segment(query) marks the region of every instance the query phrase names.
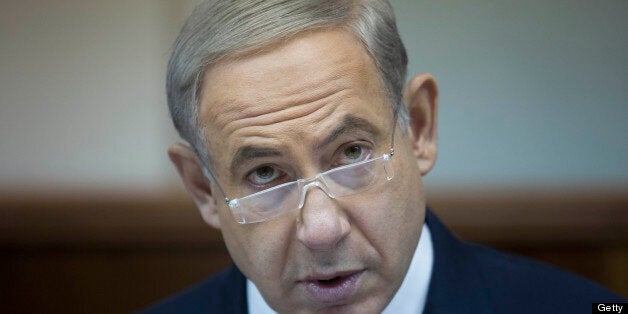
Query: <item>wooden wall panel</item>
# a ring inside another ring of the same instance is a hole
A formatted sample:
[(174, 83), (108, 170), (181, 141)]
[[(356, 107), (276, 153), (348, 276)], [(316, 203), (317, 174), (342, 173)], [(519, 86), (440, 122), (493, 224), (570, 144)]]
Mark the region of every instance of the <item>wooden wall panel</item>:
[[(41, 313), (115, 313), (136, 310), (201, 280), (210, 274), (227, 266), (230, 261), (219, 232), (206, 226), (192, 203), (185, 195), (164, 193), (150, 196), (71, 194), (66, 193), (29, 198), (18, 196), (0, 198), (0, 307), (0, 312)], [(484, 191), (473, 193), (434, 193), (429, 195), (430, 207), (463, 239), (487, 244), (505, 250), (529, 256), (568, 269), (599, 282), (624, 296), (628, 296), (628, 192), (578, 193), (571, 191)]]

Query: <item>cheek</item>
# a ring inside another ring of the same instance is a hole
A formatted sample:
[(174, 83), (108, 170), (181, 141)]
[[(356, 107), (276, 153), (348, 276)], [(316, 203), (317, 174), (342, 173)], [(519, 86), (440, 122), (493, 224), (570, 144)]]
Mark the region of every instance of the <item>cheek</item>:
[(368, 202), (368, 207), (362, 211), (366, 217), (361, 218), (363, 226), (361, 228), (369, 240), (376, 246), (380, 247), (380, 253), (396, 254), (398, 252), (404, 252), (412, 245), (414, 237), (418, 238), (424, 216), (424, 211), (422, 206), (416, 193), (411, 195), (405, 191), (390, 189), (389, 193), (379, 193), (377, 197)]
[[(425, 210), (424, 193), (422, 187), (421, 178), (416, 164), (413, 159), (399, 158), (395, 168), (395, 176), (386, 189), (373, 198), (369, 204), (370, 220), (370, 224), (365, 231), (367, 236), (374, 246), (378, 246), (384, 264), (398, 266), (399, 263), (409, 263), (419, 238), (424, 220)], [(373, 230), (377, 230), (378, 234), (368, 234)], [(399, 157), (404, 157), (401, 153)]]
[(264, 285), (270, 282), (279, 283), (286, 260), (286, 254), (288, 246), (289, 230), (279, 224), (275, 224), (271, 221), (266, 223), (243, 225), (238, 224), (234, 221), (233, 223), (223, 224), (222, 232), (225, 243), (230, 254), (234, 262), (243, 273), (247, 277), (259, 285)]

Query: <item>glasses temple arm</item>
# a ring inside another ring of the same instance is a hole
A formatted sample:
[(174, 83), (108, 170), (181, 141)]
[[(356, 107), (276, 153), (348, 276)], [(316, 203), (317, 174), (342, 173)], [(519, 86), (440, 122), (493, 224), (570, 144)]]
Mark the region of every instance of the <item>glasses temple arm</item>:
[(392, 135), (391, 142), (390, 151), (389, 155), (392, 156), (394, 155), (394, 144), (396, 131), (396, 127), (398, 119), (399, 111), (400, 106), (403, 106), (403, 103), (395, 107), (393, 111), (393, 116)]

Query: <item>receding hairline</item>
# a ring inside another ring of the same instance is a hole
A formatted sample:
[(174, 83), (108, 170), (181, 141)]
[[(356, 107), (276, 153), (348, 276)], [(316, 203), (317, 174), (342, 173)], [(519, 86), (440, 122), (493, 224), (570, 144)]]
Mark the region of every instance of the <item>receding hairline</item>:
[(197, 81), (196, 106), (199, 113), (201, 110), (201, 100), (205, 97), (204, 90), (205, 81), (208, 74), (212, 69), (220, 64), (222, 65), (236, 62), (269, 52), (283, 46), (287, 43), (294, 39), (307, 36), (310, 34), (329, 31), (340, 31), (351, 37), (362, 49), (377, 70), (377, 76), (380, 81), (381, 88), (385, 91), (386, 85), (377, 68), (377, 62), (374, 57), (370, 54), (367, 48), (360, 38), (351, 28), (350, 23), (350, 19), (339, 23), (324, 24), (312, 26), (290, 34), (268, 41), (261, 42), (244, 48), (239, 50), (226, 52), (214, 56), (211, 60), (204, 62)]
[(339, 30), (346, 32), (354, 37), (359, 41), (359, 37), (354, 34), (345, 21), (341, 23), (325, 24), (312, 26), (274, 39), (257, 43), (238, 50), (221, 53), (213, 57), (211, 61), (204, 63), (203, 73), (210, 69), (213, 65), (224, 62), (233, 62), (270, 51), (285, 44), (293, 39), (313, 33), (328, 31)]
[[(359, 6), (365, 0), (349, 0), (349, 11), (346, 19), (338, 21), (327, 21), (315, 24), (286, 34), (270, 40), (264, 40), (237, 50), (226, 51), (207, 57), (211, 60), (203, 60), (196, 82), (196, 97), (195, 101), (198, 111), (200, 104), (200, 100), (203, 96), (203, 86), (205, 82), (205, 78), (208, 71), (219, 63), (226, 63), (233, 62), (253, 56), (283, 45), (296, 37), (305, 36), (310, 33), (320, 32), (330, 30), (341, 30), (355, 39), (362, 47), (373, 63), (377, 66), (377, 61), (371, 54), (367, 46), (352, 27), (352, 25), (359, 17)], [(376, 71), (380, 80), (384, 80), (380, 71)], [(386, 84), (382, 81), (382, 87), (386, 89)], [(202, 126), (197, 124), (198, 128)]]
[(363, 54), (374, 68), (378, 82), (382, 92), (386, 93), (386, 85), (377, 67), (377, 62), (357, 35), (351, 30), (350, 26), (346, 25), (336, 28), (329, 25), (322, 25), (324, 26), (313, 27), (276, 39), (262, 43), (236, 51), (222, 54), (203, 67), (199, 75), (196, 104), (198, 112), (201, 112), (202, 101), (205, 96), (205, 89), (206, 79), (209, 74), (214, 68), (245, 60), (260, 55), (272, 52), (286, 45), (291, 41), (300, 38), (306, 37), (312, 34), (318, 33), (322, 33), (330, 31), (343, 33), (351, 38), (355, 44), (359, 46)]

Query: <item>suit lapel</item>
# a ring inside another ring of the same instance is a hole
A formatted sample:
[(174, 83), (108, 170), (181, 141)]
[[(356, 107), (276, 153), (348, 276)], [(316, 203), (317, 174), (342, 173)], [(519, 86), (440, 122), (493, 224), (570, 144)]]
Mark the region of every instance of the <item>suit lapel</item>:
[(438, 219), (428, 208), (426, 215), (426, 222), (430, 229), (433, 242), (434, 256), (434, 263), (424, 313), (477, 313), (477, 309), (483, 309), (481, 313), (494, 313), (489, 298), (486, 294), (486, 284), (476, 261), (469, 253), (470, 246), (459, 241)]

